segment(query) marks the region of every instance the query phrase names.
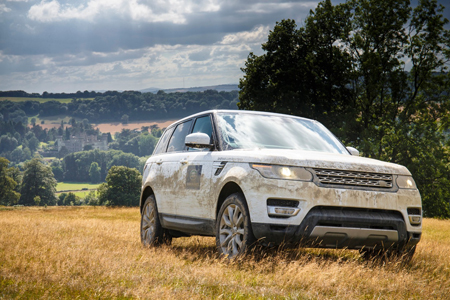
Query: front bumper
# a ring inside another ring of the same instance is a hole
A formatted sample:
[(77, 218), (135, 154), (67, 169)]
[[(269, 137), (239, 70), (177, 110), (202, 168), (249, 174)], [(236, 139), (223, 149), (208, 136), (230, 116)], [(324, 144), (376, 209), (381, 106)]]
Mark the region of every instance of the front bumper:
[[(415, 189), (393, 189), (389, 191), (362, 188), (356, 189), (341, 187), (322, 187), (313, 182), (265, 179), (256, 172), (249, 171), (242, 186), (249, 187), (243, 191), (248, 204), (254, 234), (256, 238), (272, 243), (300, 243), (318, 247), (358, 249), (397, 246), (412, 246), (419, 242), (422, 230), (421, 223), (421, 199), (419, 191)], [(270, 203), (279, 203), (284, 201), (294, 201), (299, 211), (292, 212), (292, 216), (284, 218), (272, 214), (274, 209)], [(420, 213), (410, 213), (411, 209)]]
[(314, 207), (303, 220), (300, 225), (290, 225), (255, 223), (252, 224), (253, 233), (259, 239), (266, 243), (281, 244), (301, 244), (307, 246), (328, 248), (369, 249), (377, 248), (402, 247), (410, 247), (420, 242), (421, 232), (409, 232), (401, 213), (394, 211), (350, 208), (330, 207)]

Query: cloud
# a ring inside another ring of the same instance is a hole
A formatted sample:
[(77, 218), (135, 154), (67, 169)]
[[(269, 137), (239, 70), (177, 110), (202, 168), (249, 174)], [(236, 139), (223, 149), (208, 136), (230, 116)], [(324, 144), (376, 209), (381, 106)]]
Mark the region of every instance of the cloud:
[(126, 19), (151, 23), (164, 22), (170, 22), (176, 24), (182, 24), (186, 22), (185, 15), (200, 12), (211, 12), (220, 10), (220, 6), (215, 0), (193, 1), (174, 0), (162, 1), (146, 1), (144, 2), (136, 0), (90, 0), (87, 4), (75, 6), (69, 2), (68, 4), (61, 5), (59, 1), (55, 0), (50, 1), (42, 0), (39, 4), (33, 5), (28, 12), (28, 18), (35, 21), (44, 22), (55, 22), (74, 19), (90, 21), (93, 22), (99, 17), (112, 14), (120, 17)]
[(6, 13), (11, 11), (11, 9), (5, 6), (7, 5), (4, 4), (0, 4), (0, 16), (1, 14), (6, 12)]
[(249, 43), (259, 42), (266, 38), (268, 35), (269, 30), (269, 26), (264, 26), (260, 25), (253, 30), (251, 31), (245, 31), (232, 34), (229, 34), (223, 37), (223, 38), (220, 42), (220, 44), (227, 45), (231, 45), (240, 43), (244, 42)]
[(237, 82), (242, 75), (240, 69), (249, 53), (262, 54), (261, 46), (275, 22), (285, 18), (302, 20), (316, 2), (297, 0), (246, 0), (76, 0), (35, 0), (31, 1), (9, 1), (1, 7), (8, 7), (8, 13), (3, 13), (0, 22), (0, 90), (21, 89), (34, 92), (51, 91), (72, 91), (90, 89), (102, 90), (111, 89), (140, 89), (152, 86), (163, 88), (186, 86), (195, 86)]
[(210, 50), (206, 49), (204, 49), (202, 50), (193, 52), (189, 54), (189, 60), (194, 61), (204, 61), (209, 59), (210, 57)]

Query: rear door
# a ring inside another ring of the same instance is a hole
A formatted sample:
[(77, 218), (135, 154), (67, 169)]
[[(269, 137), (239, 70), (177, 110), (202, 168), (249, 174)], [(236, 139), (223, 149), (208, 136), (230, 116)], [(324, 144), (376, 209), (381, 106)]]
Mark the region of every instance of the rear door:
[(161, 159), (155, 162), (160, 165), (158, 180), (158, 186), (159, 196), (155, 191), (155, 196), (157, 196), (157, 203), (162, 203), (165, 209), (159, 212), (175, 216), (179, 214), (179, 207), (180, 199), (183, 195), (184, 184), (183, 177), (183, 173), (185, 173), (187, 168), (186, 162), (187, 158), (187, 150), (184, 141), (187, 134), (191, 131), (193, 119), (190, 119), (176, 126), (169, 140), (165, 155), (161, 155)]

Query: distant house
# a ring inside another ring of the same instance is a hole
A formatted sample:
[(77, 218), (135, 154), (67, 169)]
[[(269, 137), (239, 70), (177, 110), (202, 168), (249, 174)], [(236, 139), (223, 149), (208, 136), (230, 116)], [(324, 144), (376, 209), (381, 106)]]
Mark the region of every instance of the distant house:
[(107, 134), (102, 134), (99, 140), (96, 135), (88, 135), (84, 132), (70, 137), (70, 140), (64, 140), (62, 136), (58, 136), (56, 139), (57, 142), (58, 152), (60, 151), (62, 147), (66, 147), (69, 153), (83, 151), (85, 148), (85, 146), (92, 146), (92, 149), (108, 150), (108, 138)]

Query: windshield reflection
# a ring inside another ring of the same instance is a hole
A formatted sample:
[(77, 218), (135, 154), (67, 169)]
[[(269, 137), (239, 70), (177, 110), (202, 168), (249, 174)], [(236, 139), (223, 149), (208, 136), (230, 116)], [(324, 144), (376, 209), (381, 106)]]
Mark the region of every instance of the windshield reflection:
[(333, 153), (348, 154), (348, 152), (342, 144), (320, 123), (310, 120), (284, 116), (258, 114), (236, 113), (218, 113), (218, 122), (223, 140), (225, 145), (225, 150), (238, 149), (250, 149), (254, 148), (267, 149), (289, 149), (315, 151)]

